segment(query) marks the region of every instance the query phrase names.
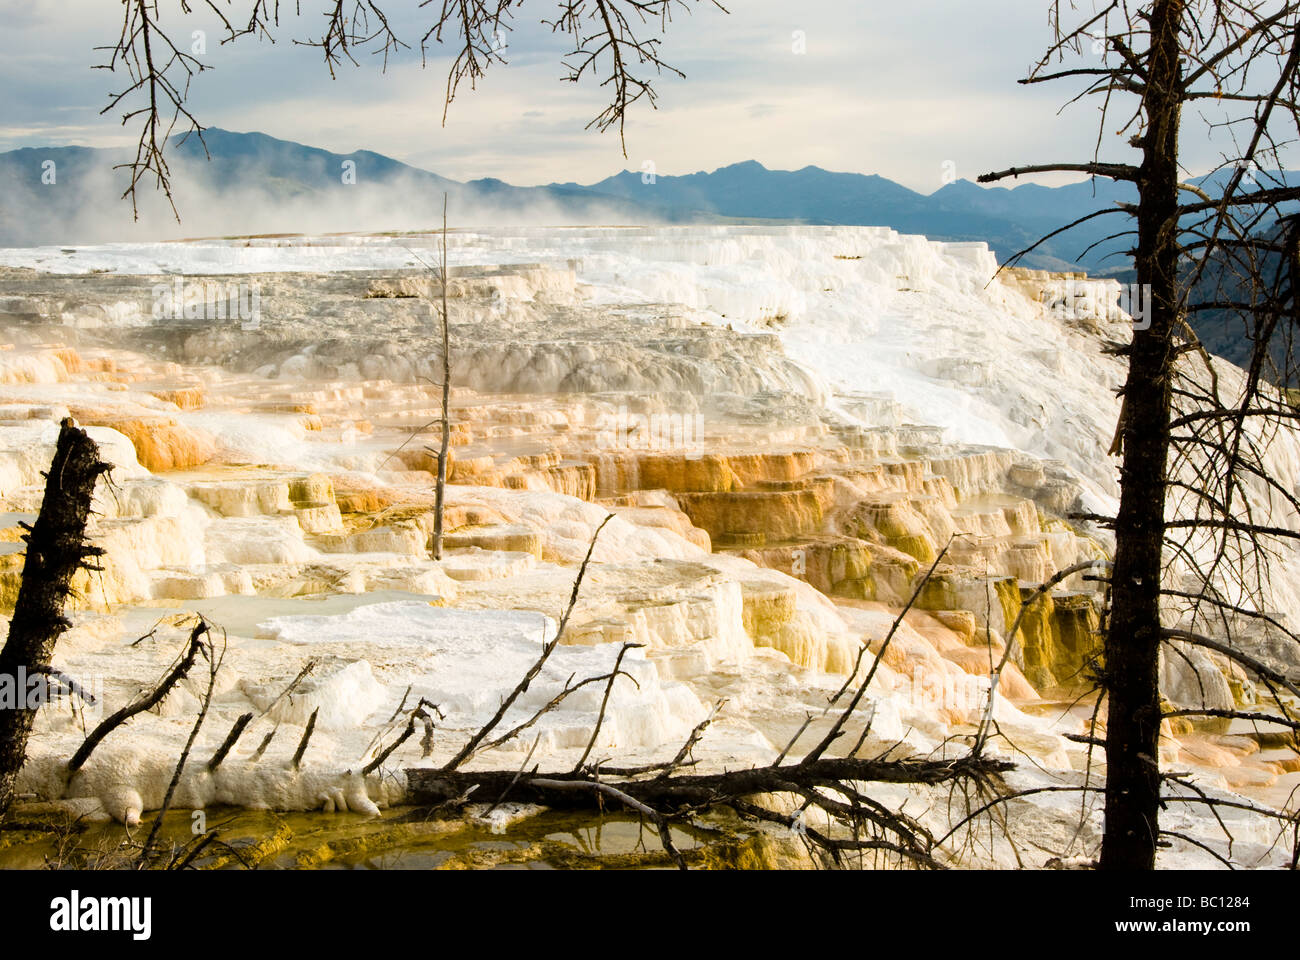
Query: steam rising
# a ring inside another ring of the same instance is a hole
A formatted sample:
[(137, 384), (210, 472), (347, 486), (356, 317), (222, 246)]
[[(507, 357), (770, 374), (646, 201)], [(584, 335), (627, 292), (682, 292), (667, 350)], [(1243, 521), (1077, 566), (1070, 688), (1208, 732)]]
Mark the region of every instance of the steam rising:
[[(0, 158), (0, 245), (21, 246), (174, 240), (201, 237), (283, 234), (427, 230), (441, 226), (444, 189), (451, 223), (456, 226), (647, 224), (661, 221), (630, 202), (612, 198), (606, 200), (544, 188), (516, 188), (493, 180), (461, 184), (370, 154), (357, 154), (355, 183), (345, 183), (344, 157), (313, 151), (338, 162), (312, 157), (291, 172), (257, 158), (207, 160), (177, 152), (172, 159), (174, 198), (180, 221), (173, 214), (165, 196), (146, 180), (139, 185), (138, 219), (133, 221), (130, 201), (122, 197), (129, 182), (128, 170), (112, 168), (130, 158), (126, 153), (75, 148), (17, 150)], [(54, 160), (53, 183), (41, 182), (47, 160)]]

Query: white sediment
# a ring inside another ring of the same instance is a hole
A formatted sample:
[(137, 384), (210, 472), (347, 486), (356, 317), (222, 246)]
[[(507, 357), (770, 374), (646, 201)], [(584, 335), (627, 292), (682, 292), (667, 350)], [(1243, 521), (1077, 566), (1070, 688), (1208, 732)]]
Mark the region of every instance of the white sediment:
[[(402, 767), (444, 763), (526, 673), (552, 632), (605, 507), (558, 491), (454, 483), (447, 505), (520, 542), (503, 549), (462, 548), (429, 560), (427, 526), (410, 517), (380, 518), (365, 529), (345, 528), (335, 504), (291, 500), (289, 483), (317, 470), (364, 488), (412, 494), (429, 476), (391, 459), (392, 448), (351, 424), (327, 426), (254, 407), (266, 385), (297, 384), (338, 400), (383, 382), (393, 422), (427, 422), (426, 398), (400, 389), (433, 372), (429, 359), (379, 352), (329, 367), (312, 345), (248, 374), (247, 383), (202, 374), (235, 401), (187, 410), (133, 385), (77, 377), (49, 350), (0, 353), (0, 494), (6, 510), (31, 516), (61, 419), (70, 404), (171, 420), (214, 445), (207, 468), (151, 476), (122, 431), (90, 428), (114, 466), (114, 487), (99, 490), (94, 535), (110, 553), (89, 600), (112, 615), (83, 609), (55, 652), (55, 667), (102, 684), (101, 714), (124, 705), (166, 670), (189, 632), (180, 612), (196, 610), (224, 628), (225, 656), (213, 704), (176, 796), (176, 805), (378, 811), (403, 799)], [(1059, 525), (1030, 544), (1040, 513), (1025, 490), (1070, 486), (1082, 509), (1106, 514), (1117, 502), (1116, 461), (1107, 455), (1119, 413), (1122, 361), (1098, 351), (1102, 339), (1123, 337), (1124, 321), (1111, 316), (1060, 318), (1006, 277), (983, 244), (942, 244), (880, 228), (687, 228), (461, 231), (451, 237), (452, 266), (548, 265), (558, 273), (504, 283), (497, 309), (522, 329), (559, 301), (606, 325), (608, 344), (522, 343), (488, 354), (462, 376), (483, 391), (591, 396), (635, 382), (656, 402), (683, 374), (637, 368), (644, 359), (623, 341), (623, 327), (652, 325), (666, 303), (678, 330), (705, 324), (774, 338), (756, 357), (693, 355), (706, 396), (674, 401), (681, 409), (713, 399), (781, 392), (826, 414), (826, 423), (892, 431), (875, 439), (887, 459), (932, 459), (913, 485), (936, 491), (896, 507), (896, 518), (940, 541), (962, 532), (1004, 543), (998, 573), (1033, 582), (1078, 559), (1084, 539)], [(592, 754), (629, 763), (668, 759), (719, 698), (729, 702), (695, 752), (704, 768), (771, 762), (806, 714), (822, 712), (865, 640), (882, 638), (895, 616), (883, 603), (838, 604), (795, 577), (706, 549), (668, 494), (650, 493), (603, 528), (571, 636), (505, 717), (499, 733), (530, 718), (571, 680), (608, 673), (625, 641), (643, 645), (626, 653)], [(94, 720), (62, 705), (41, 711), (20, 791), (130, 823), (160, 804), (208, 681), (202, 667), (158, 708), (107, 739), (70, 781), (62, 767)], [(354, 237), (0, 250), (0, 266), (78, 273), (271, 276), (280, 271), (381, 271), (412, 266), (406, 238)], [(980, 719), (988, 678), (952, 652), (964, 641), (928, 613), (904, 624), (873, 682), (871, 744), (928, 753)], [(995, 714), (1007, 739), (1031, 757), (1012, 777), (1015, 786), (1075, 783), (1087, 749), (1064, 738), (1085, 728), (1076, 710), (1036, 711), (1000, 697)], [(471, 761), (495, 769), (517, 768), (536, 740), (533, 762), (563, 770), (587, 748), (606, 686), (587, 684), (510, 742)], [(423, 698), (441, 708), (430, 756), (421, 756), (422, 729), (369, 778), (359, 771), (405, 725), (389, 718)], [(1032, 806), (1051, 842), (1067, 848), (1080, 816), (1076, 794), (1043, 794)], [(565, 427), (585, 415), (581, 401), (558, 401), (495, 436), (502, 447), (527, 442), (533, 416)], [(791, 606), (778, 634), (762, 635), (745, 603), (766, 590)], [(1296, 555), (1285, 553), (1272, 601), (1276, 611), (1300, 616)], [(1283, 436), (1269, 450), (1270, 465), (1288, 486), (1300, 479), (1300, 445)], [(258, 717), (215, 774), (205, 764), (238, 715)], [(1234, 855), (1243, 863), (1281, 861), (1244, 820)], [(1214, 818), (1178, 810), (1169, 823), (1220, 849)], [(1202, 658), (1191, 672), (1165, 664), (1167, 694), (1192, 697), (1199, 672), (1218, 670)], [(877, 493), (865, 479), (836, 478), (833, 496), (841, 506)], [(317, 725), (300, 768), (289, 762), (313, 711)], [(1253, 489), (1256, 506), (1297, 530), (1300, 522)], [(148, 322), (124, 305), (107, 314), (107, 326)], [(275, 698), (312, 658), (318, 666), (288, 699)], [(991, 630), (1004, 629), (999, 609), (981, 614)], [(1206, 863), (1181, 846), (1170, 862)], [(258, 761), (252, 753), (273, 728), (277, 734)], [(1218, 672), (1213, 695), (1232, 697)], [(136, 645), (157, 618), (175, 615)]]

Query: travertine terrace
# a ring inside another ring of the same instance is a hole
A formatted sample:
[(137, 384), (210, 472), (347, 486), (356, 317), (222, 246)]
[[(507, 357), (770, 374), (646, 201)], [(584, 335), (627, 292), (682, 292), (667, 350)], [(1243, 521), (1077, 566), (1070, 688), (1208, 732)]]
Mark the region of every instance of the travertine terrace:
[[(621, 760), (663, 760), (720, 699), (727, 701), (694, 754), (703, 766), (770, 762), (810, 714), (815, 737), (829, 696), (844, 683), (864, 642), (876, 648), (923, 573), (947, 549), (879, 669), (862, 750), (929, 754), (974, 731), (1021, 599), (1063, 566), (1107, 558), (1107, 536), (1070, 516), (1105, 509), (1116, 493), (1109, 447), (1120, 366), (1101, 349), (1125, 333), (1112, 313), (1064, 318), (1050, 306), (1062, 278), (1026, 272), (1000, 275), (983, 245), (946, 245), (867, 228), (586, 229), (456, 232), (451, 235), (452, 449), (445, 558), (431, 560), (439, 360), (432, 236), (299, 238), (0, 252), (0, 478), (3, 603), (11, 610), (21, 566), (18, 522), (31, 517), (61, 417), (87, 425), (117, 468), (99, 491), (92, 537), (108, 551), (103, 571), (81, 580), (75, 626), (56, 652), (57, 667), (101, 683), (110, 710), (153, 681), (174, 657), (187, 613), (200, 612), (225, 630), (230, 648), (202, 750), (210, 752), (237, 714), (254, 710), (257, 729), (217, 773), (187, 772), (177, 803), (284, 810), (378, 810), (402, 802), (400, 768), (435, 763), (497, 706), (552, 630), (596, 526), (612, 511), (560, 653), (517, 709), (526, 717), (572, 675), (604, 673), (624, 640), (637, 684), (616, 685), (598, 749)], [(1024, 760), (1021, 781), (1078, 782), (1089, 748), (1074, 741), (1093, 703), (1084, 693), (1097, 645), (1097, 583), (1076, 574), (1026, 616), (997, 696), (994, 749)], [(197, 688), (176, 692), (65, 784), (58, 767), (80, 740), (82, 720), (67, 708), (43, 711), (23, 783), (31, 803), (51, 802), (130, 823), (158, 805), (197, 706)], [(1284, 795), (1297, 775), (1277, 745), (1212, 722), (1169, 728), (1165, 751), (1209, 788)], [(586, 744), (601, 697), (596, 687), (546, 715), (531, 734), (474, 762), (517, 767), (528, 752), (573, 762)], [(1097, 839), (1098, 815), (1054, 799), (1015, 806), (1032, 858), (1083, 856)], [(1229, 707), (1252, 699), (1252, 682), (1200, 651), (1164, 665), (1164, 696), (1175, 705)], [(428, 758), (413, 743), (367, 779), (357, 775), (375, 736), (407, 695), (437, 701), (447, 715)], [(306, 720), (319, 707), (318, 732), (301, 770), (286, 764)], [(1233, 856), (1268, 860), (1268, 838), (1244, 824)], [(275, 697), (312, 657), (321, 662), (294, 698)], [(1214, 825), (1174, 811), (1169, 817), (1210, 844)], [(276, 725), (285, 727), (255, 764), (253, 748)], [(1000, 846), (967, 862), (1014, 858)], [(1294, 481), (1295, 450), (1276, 453)]]

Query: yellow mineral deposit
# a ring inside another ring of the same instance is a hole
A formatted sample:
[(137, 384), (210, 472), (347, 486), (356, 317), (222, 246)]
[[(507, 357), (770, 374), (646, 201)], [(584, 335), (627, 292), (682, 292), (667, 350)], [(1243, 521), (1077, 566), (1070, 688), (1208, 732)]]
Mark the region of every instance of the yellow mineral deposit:
[[(115, 346), (67, 345), (53, 324), (42, 341), (27, 331), (0, 358), (0, 610), (12, 612), (23, 561), (20, 523), (34, 516), (58, 420), (69, 413), (94, 434), (117, 467), (98, 493), (90, 534), (106, 551), (101, 571), (78, 576), (76, 625), (55, 656), (71, 674), (109, 672), (107, 705), (118, 707), (174, 657), (176, 626), (128, 647), (162, 617), (197, 610), (225, 628), (232, 644), (211, 726), (218, 737), (244, 709), (261, 709), (314, 656), (329, 665), (303, 694), (328, 713), (312, 745), (315, 767), (240, 780), (261, 730), (215, 775), (196, 773), (181, 786), (185, 804), (224, 803), (281, 810), (374, 809), (402, 800), (377, 778), (344, 777), (408, 685), (450, 710), (438, 751), (480, 715), (558, 616), (596, 527), (611, 512), (563, 644), (577, 659), (634, 641), (638, 688), (617, 686), (601, 748), (609, 756), (655, 758), (702, 719), (717, 698), (730, 701), (698, 753), (704, 763), (770, 762), (807, 715), (818, 716), (860, 659), (864, 672), (884, 650), (873, 688), (872, 727), (844, 738), (877, 753), (894, 743), (919, 754), (974, 731), (988, 703), (988, 677), (1011, 645), (995, 713), (1008, 741), (1047, 769), (1080, 770), (1088, 748), (1061, 735), (1083, 731), (1098, 654), (1098, 585), (1077, 576), (1030, 604), (1014, 637), (1006, 635), (1035, 587), (1069, 564), (1106, 557), (1107, 544), (1067, 517), (1083, 488), (1059, 463), (990, 444), (954, 444), (910, 422), (848, 427), (821, 413), (824, 397), (772, 336), (675, 321), (652, 328), (672, 349), (587, 329), (599, 319), (572, 267), (490, 267), (456, 277), (448, 296), (479, 334), (455, 343), (444, 560), (431, 560), (439, 402), (434, 351), (367, 334), (361, 318), (383, 316), (414, 338), (428, 321), (431, 286), (416, 270), (333, 276), (277, 274), (263, 283), (261, 329), (185, 329), (146, 343), (124, 327)], [(154, 806), (189, 724), (182, 702), (138, 722), (147, 747), (133, 755), (129, 737), (107, 747), (67, 794), (86, 811), (128, 821)], [(1275, 788), (1293, 774), (1276, 746), (1204, 720), (1168, 724), (1168, 754), (1241, 790)], [(1252, 683), (1201, 651), (1161, 677), (1171, 703), (1185, 706), (1204, 688), (1223, 706), (1250, 702)], [(78, 734), (70, 717), (52, 712), (39, 725), (26, 789), (44, 792)], [(540, 725), (543, 753), (570, 763), (585, 744), (598, 696), (562, 723)], [(1013, 271), (995, 293), (1002, 308), (1037, 317), (1050, 276)], [(639, 416), (693, 417), (704, 408), (702, 434), (676, 450), (639, 434)], [(424, 841), (404, 834), (332, 839), (301, 859)], [(802, 855), (758, 840), (723, 855), (745, 864), (784, 862)], [(504, 659), (498, 673), (459, 654), (450, 631), (457, 637)], [(942, 550), (946, 552), (885, 650), (891, 624)], [(295, 318), (347, 316), (349, 337)], [(510, 745), (492, 762), (517, 767), (524, 755)], [(873, 410), (889, 404), (862, 395), (843, 400)], [(271, 752), (291, 750), (294, 732), (275, 741)], [(273, 340), (278, 315), (291, 335)]]

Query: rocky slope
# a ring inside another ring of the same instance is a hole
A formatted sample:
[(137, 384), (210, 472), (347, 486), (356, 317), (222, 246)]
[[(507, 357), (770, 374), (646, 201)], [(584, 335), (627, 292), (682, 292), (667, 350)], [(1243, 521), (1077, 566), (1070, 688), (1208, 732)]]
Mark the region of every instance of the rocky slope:
[[(80, 583), (78, 623), (55, 656), (59, 668), (100, 683), (110, 710), (151, 682), (176, 652), (189, 611), (222, 625), (230, 643), (204, 752), (247, 710), (258, 714), (254, 730), (216, 774), (190, 769), (178, 804), (372, 811), (402, 801), (400, 768), (443, 761), (514, 684), (554, 625), (596, 526), (611, 512), (559, 657), (509, 719), (526, 718), (571, 676), (603, 674), (626, 641), (635, 684), (615, 685), (599, 746), (607, 755), (650, 762), (671, 754), (717, 701), (727, 701), (694, 755), (706, 766), (771, 761), (810, 715), (809, 738), (826, 729), (825, 700), (845, 682), (863, 642), (875, 651), (927, 567), (944, 554), (878, 669), (871, 705), (846, 741), (926, 755), (973, 733), (1022, 598), (1063, 566), (1107, 557), (1107, 537), (1069, 516), (1112, 508), (1117, 488), (1109, 446), (1122, 368), (1101, 347), (1125, 335), (1125, 318), (1111, 311), (1053, 312), (1064, 278), (1028, 272), (1000, 276), (982, 245), (943, 245), (871, 228), (581, 229), (462, 232), (451, 236), (452, 444), (445, 558), (429, 559), (439, 365), (435, 283), (414, 258), (429, 259), (435, 237), (325, 238), (4, 252), (0, 312), (11, 346), (0, 354), (0, 542), (0, 602), (12, 605), (21, 566), (17, 523), (34, 512), (59, 419), (69, 414), (90, 428), (118, 467), (98, 495), (93, 537), (109, 551), (104, 571)], [(1025, 618), (997, 697), (995, 749), (1031, 761), (1017, 779), (1077, 782), (1088, 748), (1064, 737), (1084, 730), (1099, 608), (1096, 583), (1075, 575)], [(195, 683), (106, 745), (66, 786), (59, 767), (80, 740), (82, 720), (66, 708), (45, 710), (24, 783), (31, 795), (130, 822), (158, 806), (203, 691)], [(1280, 797), (1296, 782), (1294, 758), (1274, 742), (1216, 722), (1170, 727), (1164, 759), (1194, 769), (1207, 787)], [(528, 752), (570, 765), (584, 749), (601, 702), (596, 688), (542, 717), (531, 737), (474, 761), (497, 768), (517, 766)], [(1253, 682), (1204, 653), (1165, 663), (1164, 695), (1177, 706), (1230, 706), (1252, 700)], [(411, 743), (368, 778), (354, 773), (400, 701), (424, 695), (448, 714), (428, 756)], [(1098, 825), (1076, 803), (1020, 803), (1041, 858), (1087, 855)], [(315, 709), (319, 733), (301, 770), (287, 762)], [(953, 853), (960, 863), (1014, 862), (1011, 847)], [(1271, 856), (1263, 833), (1233, 848), (1243, 863)], [(288, 702), (274, 698), (314, 657), (317, 672)], [(1297, 477), (1295, 447), (1278, 442), (1277, 469)], [(1212, 844), (1215, 825), (1191, 818), (1187, 829)], [(262, 735), (284, 726), (262, 757), (252, 754)]]

